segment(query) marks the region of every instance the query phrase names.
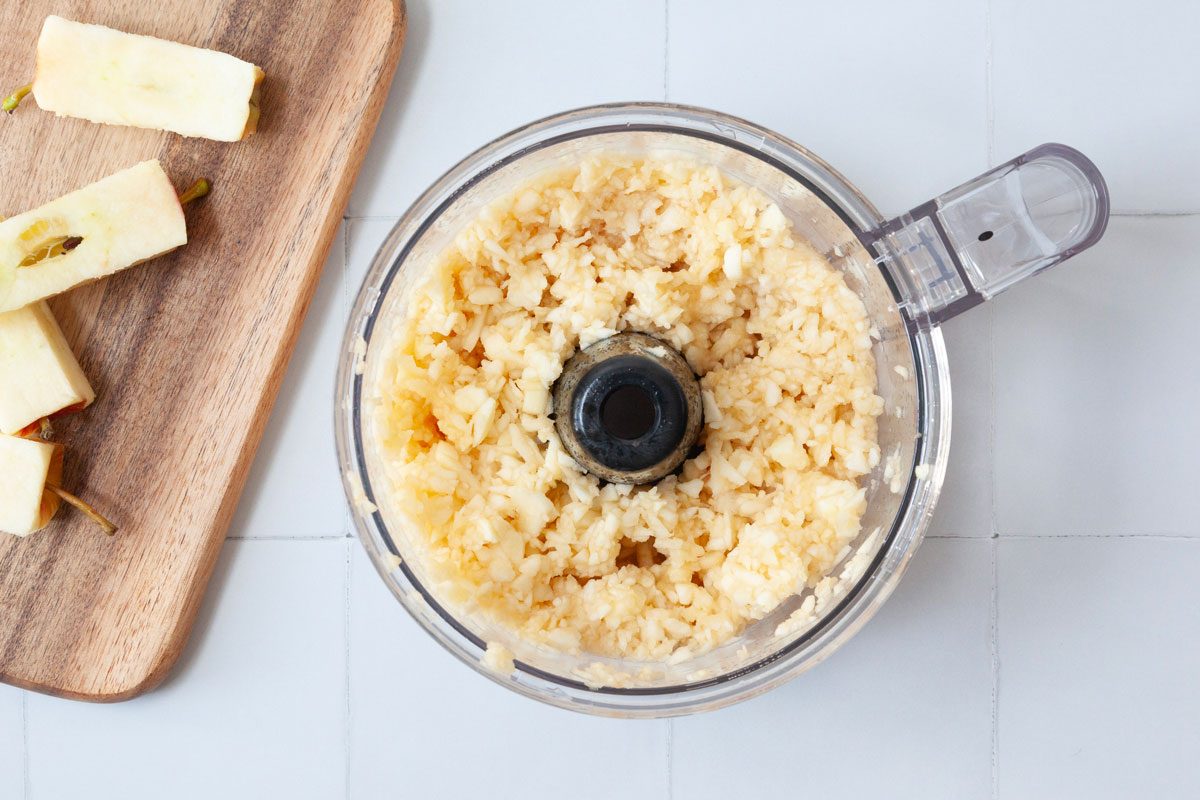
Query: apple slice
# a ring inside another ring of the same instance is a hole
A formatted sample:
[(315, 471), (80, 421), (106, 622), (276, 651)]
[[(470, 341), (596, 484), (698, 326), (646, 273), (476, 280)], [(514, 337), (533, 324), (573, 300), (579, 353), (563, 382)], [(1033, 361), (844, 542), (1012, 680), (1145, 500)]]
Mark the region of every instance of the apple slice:
[(24, 537), (43, 528), (55, 514), (62, 502), (67, 502), (93, 521), (108, 535), (113, 535), (118, 528), (89, 504), (60, 487), (64, 450), (62, 445), (36, 439), (0, 434), (0, 509), (0, 532)]
[(15, 434), (45, 418), (66, 410), (80, 410), (95, 400), (95, 394), (66, 341), (48, 305), (43, 300), (25, 307), (0, 314), (0, 433)]
[(53, 443), (0, 434), (0, 474), (5, 478), (0, 481), (0, 532), (23, 536), (41, 529), (55, 514), (60, 504), (60, 495), (47, 490), (47, 485), (56, 486), (61, 479), (63, 456), (63, 446)]
[(187, 136), (226, 141), (238, 141), (256, 130), (258, 118), (258, 90), (264, 74), (257, 66), (227, 54), (141, 35), (130, 34), (97, 25), (79, 23), (51, 15), (45, 19), (39, 39), (32, 92), (39, 106), (58, 115), (82, 118), (93, 122), (165, 130)]
[(15, 310), (79, 285), (111, 274), (167, 252), (188, 242), (183, 209), (168, 177), (156, 160), (143, 162), (34, 209), (0, 222), (0, 312)]

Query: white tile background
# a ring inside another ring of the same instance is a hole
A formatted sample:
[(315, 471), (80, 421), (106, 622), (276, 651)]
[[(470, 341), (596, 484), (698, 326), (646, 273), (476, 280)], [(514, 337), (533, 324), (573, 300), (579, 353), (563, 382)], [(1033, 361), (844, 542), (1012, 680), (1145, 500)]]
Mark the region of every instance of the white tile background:
[[(1195, 798), (1200, 793), (1200, 363), (1193, 343), (1200, 284), (1200, 12), (1196, 4), (998, 0), (826, 3), (708, 0), (521, 1), (410, 0), (410, 41), (308, 319), (194, 636), (174, 677), (152, 695), (112, 707), (75, 704), (0, 686), (0, 799), (167, 797), (554, 797), (707, 798), (817, 795), (931, 798)], [(332, 453), (332, 375), (347, 307), (375, 248), (417, 192), (468, 151), (521, 122), (569, 107), (624, 98), (708, 105), (759, 121), (813, 148), (842, 170), (889, 214), (902, 211), (1042, 141), (1065, 141), (1092, 155), (1109, 179), (1118, 215), (1095, 250), (944, 327), (952, 361), (955, 430), (950, 473), (932, 532), (895, 597), (855, 640), (816, 670), (781, 689), (731, 710), (669, 722), (626, 722), (579, 717), (536, 705), (475, 676), (429, 640), (389, 597), (351, 538)]]

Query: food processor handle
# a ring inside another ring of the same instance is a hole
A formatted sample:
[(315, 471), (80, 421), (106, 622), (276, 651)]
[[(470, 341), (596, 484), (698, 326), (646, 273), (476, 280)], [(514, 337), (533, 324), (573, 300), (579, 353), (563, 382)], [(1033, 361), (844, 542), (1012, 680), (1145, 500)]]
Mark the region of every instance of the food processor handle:
[(934, 326), (996, 295), (1012, 285), (1073, 256), (1096, 243), (1104, 233), (1110, 212), (1106, 183), (1095, 165), (1079, 151), (1061, 144), (1044, 144), (887, 222), (863, 237), (895, 280), (900, 295), (899, 304), (911, 322), (921, 328)]

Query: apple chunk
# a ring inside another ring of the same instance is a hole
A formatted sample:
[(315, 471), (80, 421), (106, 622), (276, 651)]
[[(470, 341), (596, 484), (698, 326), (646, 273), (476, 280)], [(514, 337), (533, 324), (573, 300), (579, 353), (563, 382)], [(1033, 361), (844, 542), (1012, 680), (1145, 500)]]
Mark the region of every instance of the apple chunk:
[(188, 242), (184, 214), (171, 183), (157, 160), (143, 162), (37, 208), (0, 222), (0, 312), (14, 310), (62, 292), (80, 284), (106, 276), (169, 251)]
[(47, 490), (47, 485), (57, 485), (61, 479), (63, 452), (62, 445), (0, 434), (0, 473), (4, 478), (0, 483), (0, 532), (23, 536), (41, 529), (54, 515), (60, 504), (59, 495)]
[(264, 74), (257, 66), (224, 53), (51, 16), (46, 17), (38, 43), (35, 75), (31, 90), (39, 107), (59, 115), (82, 118), (94, 122), (171, 131), (186, 136), (234, 142), (255, 131), (258, 117), (258, 89)]
[(94, 392), (68, 345), (48, 305), (43, 300), (25, 307), (0, 314), (0, 433), (14, 434), (32, 424), (67, 409), (83, 409), (95, 399)]

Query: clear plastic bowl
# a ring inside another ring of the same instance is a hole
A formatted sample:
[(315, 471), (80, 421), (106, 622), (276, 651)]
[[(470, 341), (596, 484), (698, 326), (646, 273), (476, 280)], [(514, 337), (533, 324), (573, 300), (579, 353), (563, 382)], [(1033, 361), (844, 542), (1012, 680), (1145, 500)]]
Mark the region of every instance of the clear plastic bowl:
[[(405, 609), (450, 652), (484, 676), (526, 696), (571, 710), (620, 717), (661, 717), (714, 709), (765, 692), (820, 662), (859, 630), (891, 594), (925, 533), (945, 475), (949, 445), (951, 399), (943, 337), (905, 287), (913, 281), (913, 256), (867, 249), (886, 226), (884, 218), (843, 176), (799, 145), (748, 122), (703, 109), (673, 105), (633, 104), (585, 108), (544, 119), (512, 132), (471, 154), (430, 187), (399, 220), (375, 256), (352, 309), (337, 375), (336, 440), (343, 477), (358, 533), (378, 572)], [(364, 380), (377, 365), (382, 330), (407, 310), (407, 297), (416, 280), (482, 207), (544, 171), (598, 152), (674, 154), (717, 166), (734, 179), (759, 188), (780, 206), (798, 233), (826, 255), (862, 299), (880, 336), (873, 349), (885, 412), (879, 419), (880, 466), (865, 480), (868, 501), (860, 537), (820, 590), (805, 589), (722, 647), (682, 663), (651, 663), (564, 653), (535, 646), (479, 618), (459, 618), (434, 595), (407, 530), (374, 477), (383, 474), (372, 443), (371, 414), (363, 414)], [(514, 674), (500, 675), (481, 662), (488, 641), (503, 643), (516, 657)], [(800, 614), (783, 636), (776, 629), (795, 612)]]

